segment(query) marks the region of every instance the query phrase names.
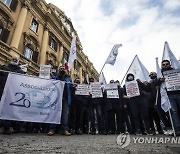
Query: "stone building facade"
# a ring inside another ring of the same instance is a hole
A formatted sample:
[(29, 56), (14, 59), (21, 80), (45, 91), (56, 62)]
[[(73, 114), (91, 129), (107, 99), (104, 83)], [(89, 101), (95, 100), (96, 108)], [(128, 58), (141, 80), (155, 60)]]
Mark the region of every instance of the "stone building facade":
[(43, 0), (0, 0), (0, 65), (8, 63), (10, 59), (12, 54), (18, 54), (20, 57), (20, 64), (28, 64), (28, 74), (38, 75), (39, 71), (39, 65), (44, 64), (51, 65), (53, 69), (57, 70), (59, 66), (63, 63), (68, 60), (72, 38), (75, 34), (76, 38), (77, 58), (74, 63), (70, 73), (73, 80), (78, 76), (82, 82), (86, 77), (87, 81), (89, 77), (94, 77), (97, 81), (99, 74), (95, 69), (93, 65), (89, 60), (87, 56), (83, 52), (83, 48), (77, 33), (73, 26), (71, 20), (66, 16), (64, 12), (52, 4), (48, 4)]

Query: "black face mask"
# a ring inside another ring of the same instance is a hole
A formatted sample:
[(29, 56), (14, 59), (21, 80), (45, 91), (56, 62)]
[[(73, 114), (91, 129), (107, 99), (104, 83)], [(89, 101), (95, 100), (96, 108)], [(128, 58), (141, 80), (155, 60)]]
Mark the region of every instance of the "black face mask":
[(150, 76), (151, 79), (156, 79), (158, 77), (156, 76)]
[(63, 70), (58, 73), (61, 75), (65, 75), (65, 70), (64, 72)]

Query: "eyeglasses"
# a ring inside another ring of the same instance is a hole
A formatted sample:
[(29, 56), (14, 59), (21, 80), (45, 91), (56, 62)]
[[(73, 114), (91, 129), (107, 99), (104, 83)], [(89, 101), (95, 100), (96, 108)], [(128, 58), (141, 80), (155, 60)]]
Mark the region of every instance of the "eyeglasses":
[(167, 63), (163, 63), (162, 66), (169, 66), (171, 64)]

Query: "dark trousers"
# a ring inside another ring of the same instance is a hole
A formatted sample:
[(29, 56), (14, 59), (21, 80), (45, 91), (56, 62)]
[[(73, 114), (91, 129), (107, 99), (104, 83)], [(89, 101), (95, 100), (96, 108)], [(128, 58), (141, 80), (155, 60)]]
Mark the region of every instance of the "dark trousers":
[(129, 107), (132, 114), (133, 119), (135, 127), (135, 129), (136, 131), (141, 129), (142, 126), (140, 125), (142, 125), (140, 119), (140, 117), (142, 117), (142, 121), (143, 119), (145, 125), (146, 131), (149, 131), (150, 127), (149, 120), (148, 105), (147, 98), (145, 97), (140, 96), (140, 97), (131, 98), (129, 103)]
[(70, 111), (70, 119), (69, 123), (70, 129), (74, 130), (78, 130), (78, 129), (82, 130), (82, 125), (83, 121), (82, 116), (83, 118), (83, 102), (79, 101), (76, 101), (72, 103)]
[[(105, 131), (105, 127), (103, 117), (102, 119), (102, 115), (101, 104), (91, 104), (90, 107), (90, 112), (91, 126), (91, 131), (94, 132), (96, 131), (96, 125), (95, 123), (97, 117), (97, 119), (99, 132)], [(96, 112), (96, 116), (95, 114)]]
[(157, 129), (158, 132), (162, 131), (162, 129), (160, 123), (160, 119), (158, 115), (156, 110), (154, 109), (156, 108), (149, 108), (149, 116), (150, 126), (151, 130), (155, 131), (154, 122), (155, 122)]
[(115, 122), (116, 126), (116, 131), (119, 132), (124, 133), (125, 131), (125, 120), (124, 122), (125, 115), (123, 114), (125, 114), (123, 109), (121, 107), (120, 109), (120, 104), (117, 102), (113, 102), (112, 105), (113, 112), (115, 113), (116, 117), (115, 119), (116, 123)]

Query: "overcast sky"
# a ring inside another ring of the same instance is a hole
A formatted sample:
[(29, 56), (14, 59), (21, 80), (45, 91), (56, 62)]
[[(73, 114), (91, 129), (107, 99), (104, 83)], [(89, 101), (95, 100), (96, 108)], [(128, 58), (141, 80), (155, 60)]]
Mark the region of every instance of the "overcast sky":
[(165, 40), (169, 43), (170, 47), (176, 58), (180, 59), (180, 0), (93, 0), (46, 0), (47, 3), (52, 3), (61, 9), (70, 18), (74, 27), (77, 32), (83, 47), (83, 51), (88, 57), (99, 73), (110, 52), (114, 44), (122, 44), (122, 47), (120, 47), (116, 62), (114, 66), (106, 64), (103, 70), (107, 83), (111, 79), (113, 79), (121, 81), (135, 56), (137, 54), (140, 60), (149, 71), (155, 71), (155, 58), (158, 57), (160, 62), (162, 58), (164, 44)]

